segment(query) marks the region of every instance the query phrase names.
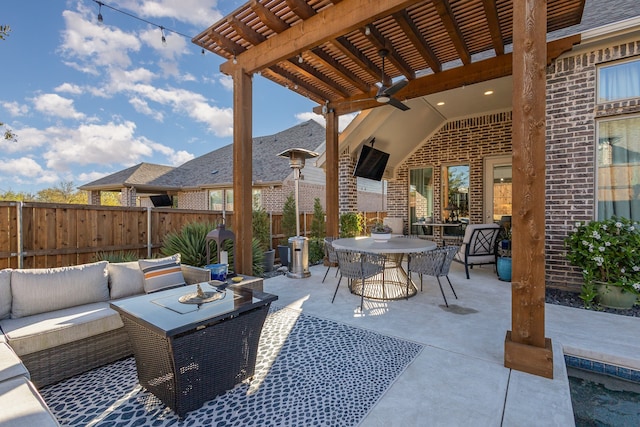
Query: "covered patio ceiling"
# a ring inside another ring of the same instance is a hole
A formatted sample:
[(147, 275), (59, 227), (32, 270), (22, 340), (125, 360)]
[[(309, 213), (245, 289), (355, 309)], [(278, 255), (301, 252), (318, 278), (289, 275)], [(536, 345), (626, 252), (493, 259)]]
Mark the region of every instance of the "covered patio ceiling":
[[(338, 115), (385, 105), (376, 101), (375, 97), (382, 79), (386, 87), (405, 78), (408, 84), (392, 96), (399, 102), (510, 75), (512, 70), (511, 52), (513, 15), (511, 0), (397, 0), (379, 1), (357, 0), (251, 0), (195, 37), (192, 42), (229, 60), (220, 69), (227, 74), (239, 66), (247, 73), (257, 73), (320, 104), (316, 112), (332, 110)], [(578, 24), (581, 18), (585, 0), (547, 0), (547, 32)], [(579, 37), (570, 37), (552, 42), (548, 48), (548, 59), (556, 57), (579, 41)], [(383, 77), (380, 50), (387, 50)]]
[[(252, 0), (194, 38), (193, 42), (229, 60), (221, 65), (221, 72), (232, 76), (234, 84), (234, 223), (236, 227), (236, 270), (244, 274), (251, 272), (252, 160), (252, 75), (258, 73), (320, 104), (316, 110), (326, 117), (326, 235), (339, 235), (338, 115), (390, 104), (399, 111), (407, 109), (406, 101), (445, 91), (512, 75), (513, 216), (512, 330), (507, 331), (504, 344), (505, 367), (553, 378), (553, 351), (550, 339), (545, 337), (545, 126), (546, 64), (581, 41), (579, 35), (548, 42), (546, 33), (578, 24), (582, 18), (585, 0)], [(385, 99), (379, 99), (378, 83), (387, 89), (382, 90)], [(420, 120), (415, 120), (409, 126), (421, 126)], [(381, 51), (387, 59), (383, 64)]]

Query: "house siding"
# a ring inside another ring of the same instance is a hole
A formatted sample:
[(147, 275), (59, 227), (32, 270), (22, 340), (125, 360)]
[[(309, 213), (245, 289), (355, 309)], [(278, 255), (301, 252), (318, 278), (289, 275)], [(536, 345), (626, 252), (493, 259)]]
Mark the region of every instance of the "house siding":
[(567, 263), (564, 241), (577, 221), (588, 221), (596, 218), (596, 119), (640, 112), (640, 99), (632, 99), (596, 105), (597, 65), (640, 55), (640, 39), (606, 46), (595, 46), (591, 49), (567, 54), (550, 65), (547, 70), (547, 134), (546, 211), (546, 284), (551, 287), (579, 289), (582, 283), (580, 270)]
[[(485, 157), (510, 154), (512, 150), (511, 141), (511, 112), (501, 112), (488, 115), (451, 121), (444, 124), (433, 136), (422, 143), (405, 162), (397, 166), (395, 180), (388, 182), (388, 203), (387, 216), (404, 218), (405, 234), (409, 228), (408, 196), (409, 184), (408, 177), (410, 169), (422, 167), (433, 167), (434, 175), (434, 221), (440, 221), (442, 172), (443, 166), (454, 164), (468, 164), (470, 168), (470, 222), (475, 223), (483, 223), (483, 164)], [(450, 147), (457, 147), (454, 151)]]

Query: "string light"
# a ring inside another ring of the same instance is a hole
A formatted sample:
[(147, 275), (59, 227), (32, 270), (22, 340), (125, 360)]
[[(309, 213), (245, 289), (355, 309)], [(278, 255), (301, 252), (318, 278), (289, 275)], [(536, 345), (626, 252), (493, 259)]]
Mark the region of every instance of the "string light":
[(162, 33), (162, 40), (164, 46), (166, 43), (165, 31), (179, 35), (192, 41), (193, 37), (172, 29), (163, 26), (139, 17), (135, 15), (104, 3), (98, 0), (92, 0), (99, 5), (98, 22), (101, 23), (103, 22), (103, 17), (101, 13), (101, 7), (104, 6), (114, 11), (125, 15), (137, 20), (148, 24), (156, 27), (160, 29)]
[(103, 23), (103, 17), (101, 13), (101, 11), (102, 3), (98, 1), (99, 8), (99, 12), (97, 18), (98, 23), (101, 24)]
[(299, 55), (298, 56), (298, 63), (301, 64), (305, 61), (304, 60), (301, 54)]
[(237, 59), (237, 58), (234, 53), (233, 60), (234, 61), (232, 61), (235, 66), (238, 62)]

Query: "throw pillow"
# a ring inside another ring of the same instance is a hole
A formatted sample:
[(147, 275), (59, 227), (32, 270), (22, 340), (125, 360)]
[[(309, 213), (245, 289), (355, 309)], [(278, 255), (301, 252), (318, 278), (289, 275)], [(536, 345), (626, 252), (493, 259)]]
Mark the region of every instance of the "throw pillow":
[(13, 299), (11, 317), (16, 318), (92, 303), (109, 301), (108, 276), (107, 261), (67, 267), (35, 269), (11, 270), (11, 289)]
[(108, 267), (109, 274), (110, 294), (112, 299), (124, 298), (130, 296), (144, 293), (144, 276), (137, 261), (130, 261), (132, 262), (110, 263)]
[(138, 260), (139, 266), (144, 276), (144, 289), (146, 293), (155, 292), (164, 289), (185, 285), (185, 281), (182, 272), (180, 264), (180, 254), (176, 254), (166, 258)]
[(11, 310), (12, 298), (10, 283), (11, 275), (11, 269), (4, 269), (0, 271), (0, 319), (9, 318)]

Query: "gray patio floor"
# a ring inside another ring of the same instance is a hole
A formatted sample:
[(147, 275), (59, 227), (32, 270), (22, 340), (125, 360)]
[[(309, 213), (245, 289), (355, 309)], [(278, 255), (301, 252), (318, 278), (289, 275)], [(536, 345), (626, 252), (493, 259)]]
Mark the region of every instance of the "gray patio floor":
[(313, 265), (310, 278), (294, 279), (281, 276), (265, 280), (264, 291), (280, 296), (277, 304), (299, 309), (308, 314), (360, 327), (423, 344), (425, 348), (385, 394), (364, 420), (361, 426), (569, 426), (574, 425), (564, 354), (586, 357), (640, 370), (640, 319), (630, 317), (546, 304), (546, 336), (552, 339), (554, 354), (554, 380), (546, 379), (503, 367), (503, 348), (506, 331), (511, 329), (511, 298), (510, 283), (498, 281), (492, 266), (471, 269), (471, 279), (467, 280), (461, 265), (453, 263), (450, 276), (459, 299), (455, 301), (447, 284), (445, 290), (450, 307), (446, 309), (435, 278), (425, 278), (423, 291), (408, 300), (383, 302), (365, 299), (363, 313), (359, 311), (360, 298), (349, 293), (344, 279), (333, 304), (331, 300), (337, 281), (332, 268), (325, 282), (321, 282), (327, 267)]

